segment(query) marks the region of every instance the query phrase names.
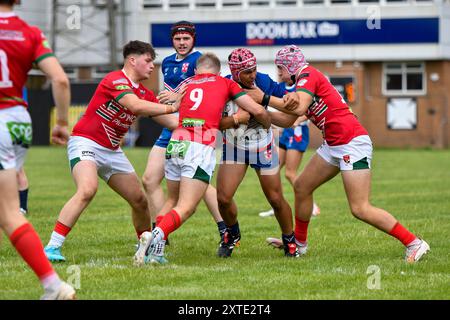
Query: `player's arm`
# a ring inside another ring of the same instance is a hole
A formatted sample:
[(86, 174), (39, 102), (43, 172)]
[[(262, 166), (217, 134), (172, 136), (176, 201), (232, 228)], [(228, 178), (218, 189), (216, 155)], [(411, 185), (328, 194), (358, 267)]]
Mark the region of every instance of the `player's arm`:
[(57, 120), (56, 124), (52, 131), (52, 141), (58, 144), (64, 144), (67, 142), (69, 135), (67, 127), (68, 125), (68, 111), (71, 97), (69, 80), (62, 67), (56, 58), (51, 56), (40, 61), (38, 64), (39, 69), (48, 77), (52, 85), (52, 92), (57, 112), (56, 114)]
[(296, 114), (292, 111), (297, 108), (299, 101), (293, 96), (285, 100), (284, 97), (279, 97), (272, 95), (266, 94), (259, 88), (255, 86), (250, 89), (245, 89), (248, 95), (255, 101), (260, 104), (264, 106), (270, 106), (282, 112), (294, 115)]
[(268, 129), (271, 125), (271, 121), (270, 117), (268, 113), (262, 106), (258, 104), (251, 98), (247, 95), (246, 94), (240, 96), (234, 100), (238, 105), (240, 107), (254, 116), (257, 121), (262, 124), (264, 128)]
[(313, 97), (311, 93), (309, 92), (302, 91), (298, 91), (296, 92), (290, 93), (284, 96), (282, 100), (288, 100), (293, 99), (298, 101), (298, 105), (292, 108), (292, 104), (287, 103), (285, 108), (290, 114), (294, 114), (298, 116), (304, 116), (308, 108), (313, 102)]
[(117, 102), (128, 109), (136, 115), (145, 116), (150, 117), (163, 115), (173, 113), (177, 111), (179, 107), (179, 101), (178, 101), (172, 105), (161, 104), (140, 99), (133, 93), (129, 93), (122, 96)]
[(238, 109), (236, 113), (231, 116), (226, 116), (222, 118), (219, 124), (219, 128), (220, 130), (224, 130), (232, 128), (236, 128), (240, 126), (242, 124), (248, 124), (248, 123), (250, 119), (250, 114), (246, 111), (242, 109)]
[(269, 114), (271, 118), (271, 123), (279, 127), (286, 128), (293, 126), (296, 121), (298, 117), (295, 115), (287, 114), (282, 112), (276, 111), (275, 112), (269, 111)]
[(178, 115), (174, 114), (165, 114), (167, 115), (154, 116), (152, 119), (162, 126), (172, 131), (178, 127), (179, 117)]

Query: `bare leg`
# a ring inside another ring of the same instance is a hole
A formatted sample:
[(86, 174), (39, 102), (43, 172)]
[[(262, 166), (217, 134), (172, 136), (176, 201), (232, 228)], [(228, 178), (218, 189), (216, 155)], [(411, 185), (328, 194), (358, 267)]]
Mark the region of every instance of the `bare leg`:
[(223, 219), (227, 226), (231, 226), (237, 223), (237, 207), (233, 199), (235, 192), (245, 176), (248, 165), (244, 164), (232, 164), (222, 163), (219, 167), (217, 178), (217, 198), (219, 206), (220, 213)]
[(339, 168), (330, 164), (317, 154), (314, 154), (300, 175), (296, 179), (294, 184), (295, 196), (295, 216), (302, 221), (309, 221), (312, 215), (313, 203), (313, 192), (321, 185), (336, 176), (340, 172)]
[(107, 184), (131, 205), (132, 211), (132, 219), (136, 232), (140, 233), (140, 232), (151, 229), (151, 225), (150, 212), (149, 214), (147, 199), (142, 189), (138, 178), (135, 173), (131, 173), (127, 174), (116, 174), (112, 175)]
[(284, 197), (282, 191), (282, 187), (279, 170), (276, 174), (270, 175), (262, 175), (258, 169), (257, 174), (263, 191), (266, 197), (274, 211), (276, 217), (280, 226), (282, 233), (286, 235), (290, 235), (293, 231), (292, 215), (292, 211), (288, 203)]
[(72, 174), (74, 180), (77, 188), (75, 195), (66, 203), (60, 212), (58, 219), (59, 222), (71, 228), (74, 226), (81, 214), (95, 196), (98, 186), (97, 168), (95, 162), (86, 160), (78, 162), (73, 169)]
[(369, 169), (364, 170), (342, 171), (342, 177), (347, 197), (352, 214), (357, 218), (387, 233), (389, 233), (393, 228), (397, 221), (391, 214), (384, 210), (373, 206), (370, 204), (369, 200), (371, 184), (371, 173)]
[(17, 191), (18, 189), (17, 182), (17, 178), (15, 169), (11, 169), (9, 170), (0, 170), (0, 229), (3, 229), (8, 237), (19, 227), (28, 222), (19, 212), (19, 200)]
[(294, 186), (294, 183), (297, 176), (297, 171), (301, 163), (303, 156), (303, 152), (300, 152), (296, 150), (287, 150), (286, 154), (285, 167), (285, 176), (292, 186)]
[(179, 193), (180, 181), (166, 180), (167, 185), (168, 197), (160, 211), (157, 214), (157, 216), (163, 216), (174, 208), (178, 201), (179, 195)]
[(178, 213), (181, 219), (181, 223), (183, 223), (194, 213), (197, 206), (203, 197), (207, 189), (208, 184), (202, 181), (196, 179), (192, 179), (184, 177), (181, 177), (181, 180), (179, 184), (179, 196), (178, 201), (176, 205), (173, 209)]
[(215, 187), (213, 185), (209, 184), (203, 198), (208, 209), (215, 221), (217, 223), (223, 220), (220, 214), (217, 198), (217, 191)]
[(165, 202), (163, 188), (161, 187), (161, 183), (164, 178), (165, 153), (166, 149), (158, 146), (153, 146), (149, 154), (147, 166), (142, 179), (143, 185), (147, 196), (149, 209), (152, 221), (154, 222), (157, 215), (161, 210)]

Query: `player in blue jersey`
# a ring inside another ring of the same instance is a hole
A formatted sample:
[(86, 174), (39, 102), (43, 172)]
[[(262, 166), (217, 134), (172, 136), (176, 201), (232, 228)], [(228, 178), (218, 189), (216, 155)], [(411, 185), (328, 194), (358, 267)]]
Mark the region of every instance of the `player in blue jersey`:
[[(202, 54), (194, 49), (196, 34), (195, 25), (187, 21), (179, 21), (172, 25), (171, 30), (171, 34), (173, 46), (176, 52), (163, 60), (162, 66), (162, 70), (164, 77), (164, 84), (165, 90), (160, 93), (157, 98), (162, 103), (169, 103), (176, 100), (177, 93), (184, 83), (188, 83), (192, 76), (193, 78), (197, 60)], [(163, 207), (165, 200), (164, 194), (161, 184), (164, 177), (164, 168), (166, 148), (170, 140), (172, 133), (169, 129), (164, 128), (160, 136), (151, 150), (148, 159), (147, 167), (143, 176), (143, 184), (146, 191), (153, 223), (153, 226), (163, 218), (159, 213)], [(217, 202), (217, 196), (215, 188), (211, 185), (209, 185), (204, 197), (205, 202), (208, 208), (217, 224), (220, 236), (224, 234), (226, 227), (220, 215)]]
[[(227, 226), (227, 230), (218, 250), (218, 257), (229, 257), (240, 239), (240, 232), (237, 217), (237, 207), (233, 199), (234, 194), (245, 176), (248, 166), (255, 169), (265, 196), (274, 210), (282, 232), (282, 237), (284, 245), (285, 255), (289, 257), (298, 257), (299, 253), (295, 241), (292, 219), (292, 210), (283, 195), (279, 167), (278, 153), (273, 142), (273, 134), (271, 129), (265, 129), (252, 117), (247, 125), (235, 125), (231, 119), (228, 125), (223, 124), (220, 129), (225, 129), (222, 161), (219, 167), (217, 178), (218, 199), (220, 212)], [(263, 99), (257, 102), (267, 108), (270, 99), (282, 99), (286, 92), (285, 83), (276, 83), (268, 75), (257, 72), (256, 67), (256, 58), (250, 50), (243, 48), (233, 50), (228, 61), (233, 80), (237, 82), (244, 88), (259, 87), (264, 93)], [(298, 117), (278, 112), (270, 112), (272, 123), (281, 127), (290, 127)], [(230, 118), (243, 112), (230, 102), (225, 109), (226, 115)]]
[[(304, 152), (305, 152), (309, 144), (309, 120), (304, 121), (303, 115), (296, 120), (292, 127), (283, 129), (279, 139), (278, 149), (279, 153), (280, 171), (283, 166), (285, 166), (285, 177), (293, 187), (294, 186), (294, 182), (297, 175), (297, 171), (301, 164)], [(267, 217), (275, 215), (272, 207), (271, 209), (259, 213), (259, 217)], [(313, 205), (313, 211), (312, 215), (316, 216), (320, 214), (320, 209), (315, 202)], [(285, 89), (289, 92), (295, 92), (295, 85), (288, 83)], [(253, 96), (255, 100), (263, 98), (263, 92), (256, 94), (256, 96), (249, 92), (250, 96)], [(268, 242), (272, 240), (272, 238), (268, 238)]]

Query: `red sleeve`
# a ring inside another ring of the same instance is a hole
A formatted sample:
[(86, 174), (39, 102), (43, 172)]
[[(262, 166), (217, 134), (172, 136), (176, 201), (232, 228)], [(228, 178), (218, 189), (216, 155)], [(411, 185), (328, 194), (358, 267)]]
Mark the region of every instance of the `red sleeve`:
[(229, 91), (229, 95), (230, 99), (234, 100), (246, 94), (239, 85), (239, 84), (234, 81), (225, 78), (226, 81), (228, 86)]
[(45, 36), (42, 32), (38, 27), (31, 27), (31, 28), (35, 41), (33, 57), (33, 61), (37, 63), (38, 63), (44, 59), (51, 56), (54, 56), (53, 52)]
[(307, 93), (314, 97), (317, 92), (318, 83), (319, 79), (317, 72), (313, 69), (305, 69), (299, 76), (296, 87), (296, 91), (302, 91)]
[(106, 89), (112, 97), (112, 98), (118, 102), (124, 95), (129, 94), (134, 94), (133, 90), (127, 79), (123, 75), (117, 74), (110, 74), (104, 78), (101, 83), (102, 87)]

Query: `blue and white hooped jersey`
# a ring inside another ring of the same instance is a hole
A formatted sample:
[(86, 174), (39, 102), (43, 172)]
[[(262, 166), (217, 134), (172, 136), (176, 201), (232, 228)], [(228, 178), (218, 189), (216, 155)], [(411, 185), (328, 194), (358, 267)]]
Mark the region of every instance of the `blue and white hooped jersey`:
[[(257, 150), (261, 150), (268, 146), (272, 142), (273, 134), (271, 129), (266, 129), (253, 117), (251, 117), (247, 125), (242, 125), (236, 129), (232, 128), (226, 129), (224, 135), (226, 143), (232, 144), (241, 149), (245, 149), (253, 151)], [(278, 83), (272, 80), (269, 75), (257, 72), (256, 76), (255, 83), (264, 93), (278, 97), (282, 97), (286, 92), (286, 88), (284, 83)], [(234, 102), (230, 101), (224, 108), (224, 116), (230, 116), (238, 111), (238, 107)], [(226, 78), (231, 78), (231, 75), (227, 75)]]
[(177, 59), (175, 53), (165, 58), (162, 63), (162, 71), (164, 78), (164, 85), (165, 89), (174, 92), (178, 91), (182, 84), (186, 83), (189, 79), (195, 75), (195, 71), (197, 59), (201, 56), (201, 53), (197, 51), (192, 51), (188, 56), (181, 60)]

